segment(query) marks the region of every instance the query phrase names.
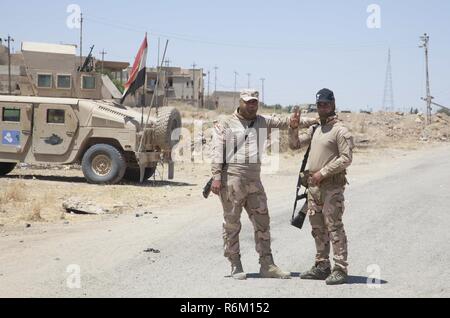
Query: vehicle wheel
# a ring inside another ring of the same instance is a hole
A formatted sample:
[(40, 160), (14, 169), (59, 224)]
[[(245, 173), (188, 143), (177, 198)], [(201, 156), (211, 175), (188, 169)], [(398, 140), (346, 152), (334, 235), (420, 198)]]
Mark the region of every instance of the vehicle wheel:
[(16, 163), (0, 163), (0, 176), (4, 176), (8, 174), (12, 171), (13, 171), (16, 165)]
[(163, 150), (170, 150), (179, 142), (180, 138), (180, 134), (174, 136), (174, 140), (172, 140), (172, 132), (176, 129), (181, 128), (181, 124), (182, 125), (180, 112), (176, 108), (170, 107), (164, 107), (159, 109), (159, 112), (156, 124), (154, 138), (155, 145), (160, 147)]
[[(138, 168), (127, 168), (124, 177), (125, 180), (132, 182), (140, 182), (140, 169)], [(145, 168), (144, 178), (144, 182), (145, 181), (149, 179), (155, 174), (156, 169), (155, 167)]]
[(121, 152), (113, 146), (105, 144), (97, 144), (88, 149), (84, 155), (82, 161), (82, 170), (88, 182), (94, 184), (116, 184), (121, 181), (125, 173), (126, 167), (126, 160)]

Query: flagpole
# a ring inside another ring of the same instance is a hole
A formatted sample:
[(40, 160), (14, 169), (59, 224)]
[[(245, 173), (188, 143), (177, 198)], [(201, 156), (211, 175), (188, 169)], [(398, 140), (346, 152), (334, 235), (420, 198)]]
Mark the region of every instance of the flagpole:
[[(151, 112), (152, 109), (154, 104), (155, 94), (153, 94), (150, 105), (148, 115), (146, 121), (145, 126), (142, 127), (142, 131), (146, 131), (145, 130), (148, 124), (150, 118)], [(162, 60), (159, 62), (161, 63), (160, 67), (162, 67), (162, 64), (165, 59), (166, 54), (168, 45), (169, 44), (169, 40), (166, 40), (166, 43), (164, 51)], [(138, 149), (138, 153), (140, 153), (142, 149), (143, 143), (143, 139), (145, 138), (141, 138), (140, 144)], [(159, 82), (160, 78), (159, 77), (159, 73), (157, 73), (156, 87), (159, 87)], [(158, 114), (158, 108), (157, 110), (157, 116)]]
[[(144, 107), (146, 103), (146, 98), (147, 80), (147, 70), (145, 69), (144, 81), (143, 90), (143, 95), (141, 109), (141, 127), (143, 126), (144, 122)], [(145, 34), (145, 38), (147, 39), (147, 31)]]

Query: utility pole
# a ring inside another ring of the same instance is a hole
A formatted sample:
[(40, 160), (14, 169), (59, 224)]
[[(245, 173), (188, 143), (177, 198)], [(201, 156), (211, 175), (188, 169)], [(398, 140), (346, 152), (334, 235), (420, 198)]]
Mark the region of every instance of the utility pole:
[(233, 97), (234, 101), (234, 106), (237, 106), (236, 102), (237, 88), (237, 76), (239, 75), (238, 72), (234, 71), (234, 96), (233, 94), (234, 98)]
[(250, 89), (251, 79), (250, 81), (251, 77), (251, 73), (247, 73), (248, 79), (248, 89)]
[(83, 51), (82, 47), (83, 41), (83, 15), (84, 14), (80, 13), (80, 66), (80, 70), (83, 64), (83, 55), (82, 57)]
[(172, 61), (168, 59), (164, 61), (165, 65), (167, 68), (170, 67), (170, 64)]
[(210, 71), (209, 69), (207, 73), (208, 77), (208, 78), (207, 82), (208, 80), (207, 94), (209, 100), (210, 92)]
[(104, 71), (104, 58), (107, 53), (108, 52), (105, 52), (104, 48), (100, 53), (102, 56), (102, 61), (101, 72), (103, 75)]
[(160, 64), (160, 37), (158, 37), (158, 55), (157, 64), (157, 68)]
[(388, 54), (388, 58), (386, 74), (385, 87), (384, 91), (383, 104), (383, 110), (387, 112), (390, 111), (394, 111), (394, 102), (393, 85), (392, 76), (391, 55), (391, 51), (389, 48)]
[(427, 104), (427, 123), (428, 125), (432, 123), (432, 106), (431, 108), (433, 98), (431, 95), (430, 83), (429, 76), (429, 52), (428, 50), (429, 38), (428, 34), (425, 33), (424, 35), (420, 37), (422, 44), (418, 47), (426, 49), (425, 50), (426, 74), (426, 96), (425, 100)]
[(265, 98), (264, 92), (265, 86), (264, 86), (266, 78), (265, 80), (265, 78), (261, 78), (262, 86), (262, 104), (265, 105), (265, 100), (264, 96)]
[(216, 66), (214, 67), (215, 73), (215, 92), (217, 92), (217, 70), (220, 69)]
[(12, 93), (11, 74), (11, 42), (14, 42), (14, 40), (9, 34), (7, 38), (7, 39), (4, 40), (8, 42), (8, 85), (9, 89), (8, 90), (10, 96)]
[(195, 103), (196, 98), (195, 93), (195, 83), (196, 85), (195, 76), (195, 70), (196, 66), (197, 66), (195, 62), (194, 62), (192, 66), (193, 68), (193, 78), (192, 87), (193, 93), (192, 98), (194, 105)]

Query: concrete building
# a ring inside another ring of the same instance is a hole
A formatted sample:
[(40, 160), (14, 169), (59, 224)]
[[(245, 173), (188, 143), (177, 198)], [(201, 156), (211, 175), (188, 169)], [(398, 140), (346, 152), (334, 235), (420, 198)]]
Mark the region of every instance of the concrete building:
[[(69, 45), (23, 42), (21, 52), (11, 55), (11, 72), (12, 94), (16, 95), (49, 97), (99, 99), (119, 99), (123, 96), (114, 83), (122, 85), (128, 81), (131, 70), (129, 62), (92, 60), (93, 70), (89, 72), (79, 72), (80, 58), (76, 53), (76, 45)], [(204, 107), (204, 76), (203, 69), (184, 69), (180, 67), (163, 67), (159, 68), (147, 68), (147, 78), (145, 90), (145, 101), (143, 100), (144, 88), (140, 89), (135, 95), (129, 95), (123, 103), (128, 106), (135, 107), (149, 106), (155, 93), (154, 105), (167, 105), (172, 101), (180, 101), (192, 104), (197, 107)], [(7, 48), (0, 44), (0, 94), (8, 94), (9, 88), (8, 63), (8, 55)], [(158, 88), (155, 86), (159, 75), (159, 82)], [(87, 59), (83, 57), (82, 64)]]
[(207, 75), (203, 73), (203, 69), (184, 69), (180, 67), (163, 67), (159, 69), (151, 68), (148, 73), (148, 85), (154, 85), (158, 71), (160, 71), (160, 81), (164, 90), (164, 95), (168, 102), (172, 100), (183, 101), (187, 102), (199, 107), (203, 107), (204, 103), (204, 77)]
[[(96, 72), (79, 72), (80, 57), (76, 55), (76, 46), (72, 45), (66, 45), (26, 42), (22, 42), (21, 52), (11, 55), (11, 80), (13, 89), (11, 93), (16, 95), (49, 97), (99, 99), (109, 99), (120, 98), (121, 94), (108, 77)], [(7, 48), (0, 46), (0, 94), (8, 94), (8, 84), (9, 80), (8, 71), (8, 55)], [(85, 58), (82, 59), (84, 64)]]
[(231, 113), (235, 111), (239, 106), (240, 94), (239, 92), (221, 91), (216, 91), (207, 99), (206, 104), (206, 108), (214, 110), (218, 110), (227, 113)]

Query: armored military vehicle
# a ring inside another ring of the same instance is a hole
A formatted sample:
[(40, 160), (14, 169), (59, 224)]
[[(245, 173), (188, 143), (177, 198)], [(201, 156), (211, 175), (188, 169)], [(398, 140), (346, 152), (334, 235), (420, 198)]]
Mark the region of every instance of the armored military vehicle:
[(157, 164), (161, 162), (169, 163), (169, 179), (173, 178), (173, 163), (171, 159), (171, 151), (180, 139), (176, 129), (181, 127), (181, 116), (177, 109), (170, 107), (159, 108), (158, 112), (151, 110), (155, 115), (149, 118), (148, 125), (146, 115), (143, 126), (141, 112), (111, 101), (101, 100), (73, 99), (41, 97), (7, 96), (0, 96), (0, 177), (10, 173), (18, 163), (37, 164), (55, 164), (60, 165), (81, 164), (83, 174), (89, 183), (98, 184), (117, 184), (123, 179), (137, 182), (149, 179), (155, 172)]

